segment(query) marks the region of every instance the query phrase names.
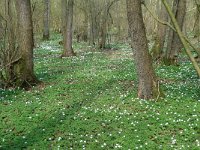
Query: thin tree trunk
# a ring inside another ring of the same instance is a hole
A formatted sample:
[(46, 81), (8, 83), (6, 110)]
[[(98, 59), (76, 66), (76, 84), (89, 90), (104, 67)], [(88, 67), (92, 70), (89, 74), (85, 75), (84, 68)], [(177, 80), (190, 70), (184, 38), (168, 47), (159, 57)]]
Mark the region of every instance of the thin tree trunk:
[(49, 40), (50, 36), (49, 29), (49, 24), (50, 20), (49, 22), (50, 18), (50, 0), (44, 0), (44, 16), (43, 20), (44, 24), (43, 35), (43, 40)]
[(106, 47), (106, 38), (107, 24), (107, 20), (106, 22), (107, 16), (103, 16), (106, 18), (103, 18), (103, 20), (100, 29), (101, 27), (100, 32), (100, 39), (99, 48), (101, 49), (105, 49)]
[(93, 45), (93, 47), (96, 43), (95, 44), (96, 41), (94, 40), (96, 40), (97, 26), (95, 19), (95, 14), (93, 6), (94, 8), (94, 2), (90, 0), (89, 3), (90, 9), (90, 13), (89, 11), (90, 15), (89, 14), (90, 18), (90, 32), (89, 36), (90, 34), (89, 39), (89, 45)]
[(99, 38), (100, 36), (99, 48), (101, 49), (105, 49), (106, 47), (106, 41), (107, 27), (108, 13), (109, 9), (108, 11), (109, 7), (108, 9), (109, 5), (108, 7), (109, 3), (108, 5), (109, 2), (105, 1), (106, 3), (106, 7), (104, 8), (102, 17), (101, 22), (100, 29), (100, 33)]
[(139, 79), (138, 98), (148, 99), (155, 98), (160, 95), (159, 94), (159, 89), (155, 75), (150, 55), (148, 51), (148, 47), (147, 42), (145, 27), (143, 20), (142, 10), (141, 5), (141, 1), (139, 0), (126, 0), (127, 4), (127, 14), (129, 26), (131, 37), (131, 45), (133, 49), (134, 57), (136, 67), (136, 71)]

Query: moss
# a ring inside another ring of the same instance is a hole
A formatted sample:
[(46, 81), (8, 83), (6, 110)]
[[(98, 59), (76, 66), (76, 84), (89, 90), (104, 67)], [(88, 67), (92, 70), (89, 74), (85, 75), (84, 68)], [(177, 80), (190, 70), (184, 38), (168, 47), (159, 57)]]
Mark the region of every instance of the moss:
[(178, 66), (178, 62), (176, 57), (172, 58), (168, 57), (164, 57), (163, 60), (164, 64), (168, 66), (172, 65), (177, 66)]
[(153, 59), (154, 60), (156, 60), (160, 58), (161, 52), (160, 41), (158, 37), (157, 39), (156, 37), (155, 42), (150, 52)]
[(27, 89), (31, 88), (33, 86), (38, 84), (39, 82), (36, 77), (35, 75), (28, 71), (27, 70), (26, 64), (24, 59), (20, 59), (14, 66), (15, 80), (14, 79), (13, 84), (15, 87), (19, 87)]

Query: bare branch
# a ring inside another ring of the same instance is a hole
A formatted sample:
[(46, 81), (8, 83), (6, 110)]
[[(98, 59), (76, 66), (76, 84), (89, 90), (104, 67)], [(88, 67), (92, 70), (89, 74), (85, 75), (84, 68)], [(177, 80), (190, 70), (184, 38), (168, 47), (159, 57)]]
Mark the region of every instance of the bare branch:
[(155, 20), (164, 25), (166, 25), (172, 29), (172, 30), (176, 32), (176, 30), (170, 23), (160, 20), (148, 7), (145, 3), (143, 4), (147, 10), (152, 16)]

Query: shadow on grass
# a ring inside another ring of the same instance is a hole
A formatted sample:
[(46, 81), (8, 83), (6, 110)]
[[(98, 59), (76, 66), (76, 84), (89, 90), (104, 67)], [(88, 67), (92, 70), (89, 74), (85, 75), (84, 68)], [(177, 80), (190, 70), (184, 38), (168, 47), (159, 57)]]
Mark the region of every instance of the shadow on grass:
[[(67, 119), (66, 129), (70, 132), (67, 128), (67, 127), (71, 128), (70, 127), (72, 123), (73, 125), (74, 117), (78, 111), (79, 112), (82, 108), (82, 107), (90, 104), (96, 100), (100, 93), (104, 92), (105, 89), (113, 88), (112, 87), (113, 84), (117, 84), (115, 79), (111, 79), (107, 81), (103, 83), (102, 83), (94, 88), (93, 89), (89, 88), (85, 91), (84, 92), (84, 100), (74, 102), (72, 105), (66, 105), (67, 108), (63, 111), (66, 115), (63, 116), (62, 113), (55, 109), (50, 111), (54, 113), (51, 113), (46, 115), (48, 120), (44, 120), (34, 128), (30, 131), (30, 133), (25, 134), (26, 138), (24, 140), (22, 136), (17, 136), (12, 139), (10, 139), (3, 144), (1, 149), (5, 150), (10, 149), (25, 149), (34, 148), (35, 146), (39, 147), (38, 146), (42, 149), (52, 149), (55, 143), (55, 136), (56, 132), (58, 132), (60, 128), (64, 123)], [(85, 94), (91, 92), (92, 89), (92, 93), (91, 95), (87, 95)], [(95, 83), (91, 82), (91, 83), (90, 82), (90, 86)], [(63, 119), (63, 123), (59, 121)], [(82, 87), (83, 89), (86, 87)], [(30, 125), (31, 127), (31, 123), (30, 121)], [(42, 130), (45, 129), (45, 131)]]

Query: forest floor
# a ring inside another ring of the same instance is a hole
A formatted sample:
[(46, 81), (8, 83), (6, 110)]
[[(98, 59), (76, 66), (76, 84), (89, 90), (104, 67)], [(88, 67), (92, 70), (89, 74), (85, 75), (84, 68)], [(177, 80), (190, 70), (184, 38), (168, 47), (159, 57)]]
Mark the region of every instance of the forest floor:
[(43, 83), (28, 91), (18, 89), (0, 90), (0, 149), (6, 150), (11, 149), (88, 149), (92, 150), (105, 149), (121, 149), (126, 150), (145, 149), (149, 150), (158, 149), (179, 149), (196, 150), (200, 148), (200, 82), (191, 64), (187, 61), (181, 62), (180, 66), (167, 66), (155, 65), (157, 73), (160, 79), (160, 84), (165, 92), (166, 97), (160, 100), (156, 100), (149, 101), (136, 99), (137, 83), (131, 49), (125, 44), (118, 44), (112, 45), (114, 50), (100, 51), (88, 46), (84, 43), (75, 43), (74, 48), (78, 56), (69, 58), (60, 59), (61, 47), (58, 43), (61, 37), (55, 36), (51, 41), (43, 42), (34, 50), (35, 60), (35, 69), (37, 76)]

